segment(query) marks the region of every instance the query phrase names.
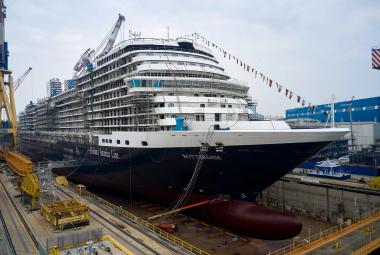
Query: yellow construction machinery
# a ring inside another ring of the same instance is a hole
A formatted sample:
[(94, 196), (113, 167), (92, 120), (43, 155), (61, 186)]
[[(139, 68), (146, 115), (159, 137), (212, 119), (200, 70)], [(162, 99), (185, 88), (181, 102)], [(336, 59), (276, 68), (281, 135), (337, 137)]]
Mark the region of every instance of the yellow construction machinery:
[(80, 201), (75, 199), (70, 199), (68, 200), (61, 200), (50, 202), (43, 202), (41, 208), (41, 214), (45, 217), (47, 221), (49, 221), (54, 228), (62, 230), (69, 227), (84, 225), (89, 225), (89, 209), (87, 205)]
[(30, 197), (31, 201), (31, 210), (37, 206), (37, 200), (40, 193), (40, 187), (39, 180), (35, 172), (33, 172), (33, 165), (31, 159), (21, 154), (14, 151), (10, 151), (5, 149), (1, 149), (0, 152), (1, 160), (4, 160), (11, 170), (16, 174), (17, 182), (17, 188), (26, 196)]
[(31, 159), (21, 154), (14, 151), (4, 151), (3, 153), (5, 156), (5, 160), (9, 167), (19, 176), (24, 177), (33, 172), (33, 165)]
[(27, 195), (31, 198), (31, 208), (35, 208), (37, 205), (37, 201), (38, 197), (40, 194), (40, 189), (39, 180), (36, 174), (35, 173), (31, 173), (24, 177), (23, 178), (21, 184), (21, 190)]
[(56, 179), (56, 184), (63, 186), (67, 186), (69, 184), (67, 178), (64, 176), (57, 176)]
[(380, 190), (380, 176), (376, 176), (378, 177), (375, 177), (369, 181), (368, 182), (368, 186), (372, 188), (379, 188)]

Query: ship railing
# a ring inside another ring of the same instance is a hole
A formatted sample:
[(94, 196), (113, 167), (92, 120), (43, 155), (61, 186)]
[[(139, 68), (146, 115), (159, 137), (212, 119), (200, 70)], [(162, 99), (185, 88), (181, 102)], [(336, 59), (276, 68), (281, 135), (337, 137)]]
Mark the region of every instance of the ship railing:
[[(147, 38), (138, 37), (140, 38), (134, 38), (126, 40), (123, 41), (113, 47), (112, 52), (116, 51), (128, 45), (140, 44), (143, 43), (147, 44), (151, 43), (155, 44), (159, 43), (161, 44), (177, 46), (177, 39), (157, 38), (151, 38), (145, 37)], [(198, 44), (196, 41), (192, 40), (193, 42), (194, 47), (204, 51), (210, 54), (212, 54), (212, 53), (211, 49), (205, 46)], [(184, 50), (183, 48), (182, 51)]]
[[(178, 246), (193, 254), (202, 255), (210, 255), (209, 253), (181, 239), (163, 230), (151, 223), (123, 209), (122, 206), (118, 206), (86, 190), (86, 191), (83, 195), (87, 196), (117, 213), (125, 217), (129, 220), (148, 230), (153, 232), (158, 235), (162, 238), (176, 246)], [(68, 183), (73, 187), (75, 191), (79, 194), (75, 188), (75, 184), (71, 182)]]
[(277, 250), (268, 252), (268, 255), (283, 255), (295, 252), (300, 251), (309, 247), (316, 243), (316, 242), (336, 236), (338, 234), (343, 232), (349, 228), (353, 228), (353, 227), (358, 225), (371, 218), (380, 217), (380, 208), (376, 208), (359, 216), (335, 226), (320, 232), (316, 234), (311, 235), (303, 239), (298, 239), (294, 238), (292, 244), (289, 245)]

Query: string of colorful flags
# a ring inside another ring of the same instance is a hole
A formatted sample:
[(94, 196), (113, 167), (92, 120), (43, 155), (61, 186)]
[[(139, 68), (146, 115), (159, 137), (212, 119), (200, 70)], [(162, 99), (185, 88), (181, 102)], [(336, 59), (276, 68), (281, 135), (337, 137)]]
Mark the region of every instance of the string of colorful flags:
[(312, 112), (316, 112), (315, 111), (316, 106), (309, 102), (299, 95), (297, 95), (289, 89), (284, 87), (283, 85), (261, 72), (256, 68), (251, 65), (247, 64), (239, 58), (233, 55), (222, 48), (218, 46), (218, 45), (202, 36), (197, 33), (194, 33), (190, 35), (198, 40), (202, 39), (202, 42), (209, 47), (212, 47), (219, 50), (220, 53), (222, 53), (225, 59), (236, 62), (236, 64), (241, 66), (245, 71), (252, 73), (255, 79), (260, 78), (264, 84), (265, 84), (270, 88), (276, 88), (278, 93), (284, 93), (286, 98), (291, 99), (293, 98), (304, 107), (307, 105), (312, 109)]

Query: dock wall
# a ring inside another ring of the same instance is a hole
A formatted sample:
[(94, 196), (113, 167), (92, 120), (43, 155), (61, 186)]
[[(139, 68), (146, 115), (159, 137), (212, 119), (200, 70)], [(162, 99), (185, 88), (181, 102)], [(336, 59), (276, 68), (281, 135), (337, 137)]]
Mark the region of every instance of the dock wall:
[(294, 180), (281, 179), (262, 192), (258, 199), (258, 202), (267, 206), (277, 208), (281, 210), (301, 215), (307, 215), (327, 221), (335, 223), (341, 223), (348, 218), (353, 218), (361, 214), (380, 207), (380, 194), (371, 194), (371, 192), (362, 192), (355, 190), (350, 191), (349, 188), (338, 188), (325, 186), (317, 183), (305, 183)]

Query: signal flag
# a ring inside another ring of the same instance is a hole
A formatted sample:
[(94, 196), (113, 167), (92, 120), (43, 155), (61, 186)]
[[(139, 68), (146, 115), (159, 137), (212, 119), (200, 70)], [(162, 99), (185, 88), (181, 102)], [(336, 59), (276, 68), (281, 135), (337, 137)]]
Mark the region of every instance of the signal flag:
[(375, 69), (380, 70), (380, 48), (375, 49), (374, 47), (372, 50), (372, 68)]

